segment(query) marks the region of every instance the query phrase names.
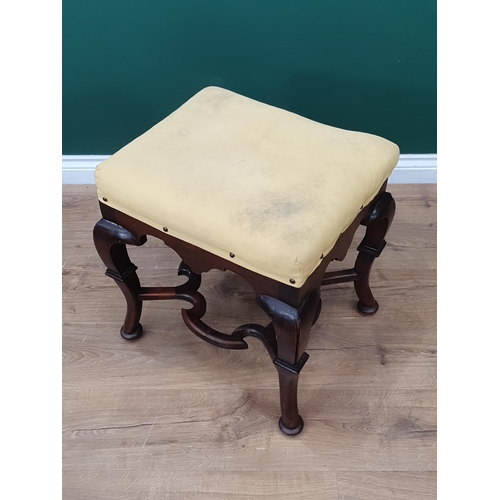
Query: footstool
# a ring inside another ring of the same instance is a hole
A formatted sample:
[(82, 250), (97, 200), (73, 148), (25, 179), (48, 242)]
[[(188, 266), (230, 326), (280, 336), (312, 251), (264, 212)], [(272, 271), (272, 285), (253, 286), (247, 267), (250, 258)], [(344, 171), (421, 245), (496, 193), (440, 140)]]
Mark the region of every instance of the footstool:
[[(102, 218), (94, 228), (95, 247), (107, 269), (105, 274), (114, 279), (125, 297), (127, 308), (121, 335), (126, 340), (138, 339), (143, 332), (140, 320), (143, 301), (181, 299), (193, 306), (181, 311), (184, 322), (195, 335), (215, 346), (227, 349), (247, 349), (245, 338), (250, 335), (263, 342), (278, 372), (281, 408), (280, 429), (289, 436), (300, 433), (304, 424), (298, 411), (297, 390), (299, 375), (309, 356), (306, 351), (310, 331), (321, 311), (320, 290), (322, 286), (353, 281), (358, 300), (357, 308), (361, 314), (374, 314), (379, 307), (369, 287), (370, 266), (386, 245), (385, 238), (395, 212), (395, 201), (386, 190), (387, 180), (399, 159), (399, 148), (391, 142), (376, 136), (327, 126), (217, 87), (208, 87), (199, 92), (165, 119), (97, 166), (95, 176)], [(271, 319), (268, 325), (244, 324), (228, 334), (217, 331), (203, 322), (207, 302), (199, 292), (202, 273), (212, 269), (231, 270), (247, 280), (254, 290), (257, 303)], [(148, 235), (158, 238), (177, 253), (181, 260), (178, 272), (188, 280), (178, 287), (142, 287), (125, 245), (143, 245)], [(344, 259), (359, 224), (367, 228), (353, 269), (325, 273), (330, 261)]]

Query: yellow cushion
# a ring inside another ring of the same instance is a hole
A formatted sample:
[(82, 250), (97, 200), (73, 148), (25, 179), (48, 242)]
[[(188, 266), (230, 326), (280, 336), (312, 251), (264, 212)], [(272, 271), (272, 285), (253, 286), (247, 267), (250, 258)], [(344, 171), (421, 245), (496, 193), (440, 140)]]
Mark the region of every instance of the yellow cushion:
[(342, 232), (349, 226), (361, 209), (372, 200), (398, 161), (399, 149), (395, 144), (377, 136), (330, 127), (217, 87), (209, 87), (202, 90), (165, 119), (100, 164), (94, 173), (100, 200), (107, 198), (107, 204), (160, 230), (166, 225), (169, 234), (258, 273), (287, 284), (300, 287), (320, 263), (320, 257), (331, 250)]

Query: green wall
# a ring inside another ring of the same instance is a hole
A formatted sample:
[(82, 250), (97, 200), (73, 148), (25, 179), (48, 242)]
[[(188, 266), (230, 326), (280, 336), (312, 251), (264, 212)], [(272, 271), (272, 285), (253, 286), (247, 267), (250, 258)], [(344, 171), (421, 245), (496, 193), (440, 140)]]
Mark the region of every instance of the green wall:
[(436, 0), (84, 0), (63, 0), (63, 154), (111, 154), (165, 117), (204, 86), (217, 85), (330, 125), (382, 135), (400, 145), (402, 153), (436, 153)]

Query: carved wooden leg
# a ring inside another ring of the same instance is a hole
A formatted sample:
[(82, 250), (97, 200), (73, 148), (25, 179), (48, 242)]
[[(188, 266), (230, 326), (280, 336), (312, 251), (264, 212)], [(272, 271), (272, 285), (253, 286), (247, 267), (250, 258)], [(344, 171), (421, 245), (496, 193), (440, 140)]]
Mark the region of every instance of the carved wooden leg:
[(359, 252), (354, 268), (358, 278), (354, 282), (355, 290), (359, 300), (357, 306), (358, 310), (364, 314), (373, 314), (378, 311), (379, 306), (372, 293), (369, 284), (369, 278), (371, 269), (374, 259), (380, 255), (386, 244), (385, 237), (391, 225), (395, 212), (395, 203), (390, 193), (385, 192), (375, 206), (373, 210), (361, 223), (367, 227), (365, 236), (357, 249)]
[(94, 243), (97, 251), (107, 269), (105, 274), (114, 279), (125, 297), (127, 305), (125, 321), (120, 331), (122, 337), (127, 340), (138, 339), (142, 334), (142, 327), (139, 322), (142, 309), (142, 302), (138, 297), (141, 287), (136, 271), (137, 267), (130, 261), (125, 244), (140, 245), (146, 243), (146, 237), (137, 238), (125, 228), (105, 219), (101, 219), (94, 228)]
[(298, 412), (297, 393), (299, 374), (309, 356), (305, 351), (308, 342), (310, 330), (317, 313), (320, 299), (320, 291), (316, 290), (308, 295), (301, 306), (297, 309), (269, 296), (258, 295), (257, 302), (264, 311), (270, 316), (275, 331), (277, 344), (277, 356), (274, 362), (277, 369), (279, 378), (281, 410), (282, 415), (279, 421), (279, 427), (286, 435), (295, 435), (301, 432), (303, 428), (303, 421)]

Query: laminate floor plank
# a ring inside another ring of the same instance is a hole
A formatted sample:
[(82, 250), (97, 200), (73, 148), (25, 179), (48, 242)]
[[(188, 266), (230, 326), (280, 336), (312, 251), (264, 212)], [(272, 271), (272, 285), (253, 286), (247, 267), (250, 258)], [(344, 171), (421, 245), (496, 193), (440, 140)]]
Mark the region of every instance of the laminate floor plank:
[(130, 500), (210, 500), (260, 500), (264, 498), (271, 500), (279, 500), (285, 498), (291, 498), (298, 500), (338, 500), (338, 490), (335, 476), (329, 473), (304, 471), (258, 471), (178, 471), (134, 470), (100, 470), (96, 471), (63, 471), (63, 498), (76, 498), (80, 500), (107, 500), (111, 499)]
[(435, 472), (398, 472), (339, 472), (337, 475), (339, 496), (339, 500), (432, 500), (436, 498), (437, 477)]
[[(309, 423), (301, 435), (292, 440), (278, 433), (276, 423), (279, 411), (277, 390), (235, 388), (231, 390), (122, 390), (109, 394), (102, 390), (64, 391), (64, 469), (141, 469), (144, 465), (155, 470), (193, 469), (234, 470), (328, 470), (394, 470), (395, 466), (415, 470), (435, 470), (435, 409), (432, 391), (340, 390), (302, 390), (300, 394), (303, 407), (302, 415)], [(284, 448), (289, 456), (285, 461), (279, 450)], [(119, 453), (124, 446), (128, 453)]]

